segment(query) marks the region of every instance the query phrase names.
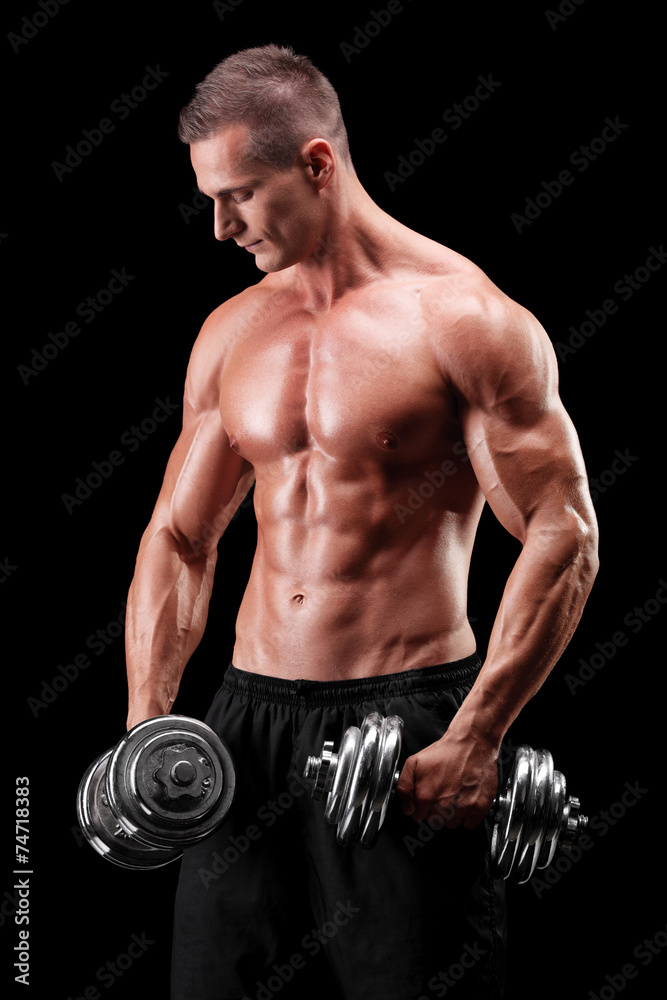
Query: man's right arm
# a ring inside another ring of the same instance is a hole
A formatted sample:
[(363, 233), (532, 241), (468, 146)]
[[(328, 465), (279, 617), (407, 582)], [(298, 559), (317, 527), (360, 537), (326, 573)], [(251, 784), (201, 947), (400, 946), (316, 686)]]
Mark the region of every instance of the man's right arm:
[(201, 639), (205, 628), (217, 557), (217, 543), (254, 481), (254, 467), (232, 450), (220, 415), (220, 378), (231, 308), (227, 302), (207, 319), (192, 350), (185, 387), (182, 431), (170, 457), (155, 510), (140, 543), (133, 579), (129, 590), (126, 625), (126, 651), (129, 700), (127, 729), (146, 719), (171, 712), (185, 666)]

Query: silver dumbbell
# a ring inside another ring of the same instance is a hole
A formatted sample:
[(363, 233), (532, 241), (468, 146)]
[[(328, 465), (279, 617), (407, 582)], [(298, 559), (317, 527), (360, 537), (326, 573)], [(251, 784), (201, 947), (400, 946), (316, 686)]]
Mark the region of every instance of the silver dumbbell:
[(83, 834), (94, 849), (107, 860), (126, 868), (145, 869), (160, 867), (178, 858), (183, 849), (209, 836), (223, 821), (232, 803), (235, 789), (235, 772), (230, 752), (214, 731), (198, 720), (178, 715), (165, 715), (146, 720), (127, 732), (118, 744), (93, 761), (80, 782), (77, 797), (77, 814)]
[[(308, 757), (303, 777), (312, 783), (312, 796), (317, 799), (326, 794), (325, 820), (337, 827), (337, 841), (344, 846), (355, 843), (367, 848), (374, 846), (399, 778), (398, 762), (402, 741), (403, 720), (396, 716), (383, 717), (377, 713), (369, 713), (359, 728), (352, 726), (344, 731), (339, 750), (335, 753), (333, 741), (325, 741), (320, 756)], [(554, 769), (551, 753), (522, 746), (517, 749), (510, 776), (492, 806), (493, 829), (491, 851), (495, 876), (521, 883), (529, 880), (536, 868), (545, 868), (551, 863), (558, 844), (567, 852), (587, 826), (587, 818), (579, 813), (579, 799), (567, 795), (565, 777)]]

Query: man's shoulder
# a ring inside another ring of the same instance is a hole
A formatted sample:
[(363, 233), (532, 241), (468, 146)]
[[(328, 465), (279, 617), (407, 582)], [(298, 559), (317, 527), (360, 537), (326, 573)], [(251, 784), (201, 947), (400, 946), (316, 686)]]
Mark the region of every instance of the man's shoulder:
[(554, 367), (553, 349), (549, 338), (541, 324), (531, 312), (504, 292), (472, 261), (452, 251), (442, 257), (443, 272), (434, 274), (424, 283), (421, 293), (421, 306), (431, 344), (443, 375), (454, 383), (473, 381), (480, 384), (487, 382), (496, 385), (511, 372), (533, 373), (537, 379), (552, 374)]
[(266, 312), (273, 293), (269, 283), (263, 279), (257, 283), (226, 299), (206, 317), (191, 349), (186, 383), (189, 398), (199, 401), (200, 405), (215, 406), (219, 395), (222, 372), (231, 348), (241, 333), (247, 330), (248, 324), (254, 322), (258, 316)]
[(275, 282), (269, 281), (270, 274), (258, 282), (229, 297), (213, 310), (206, 318), (193, 345), (190, 360), (191, 367), (203, 364), (209, 367), (219, 367), (240, 335), (248, 330), (249, 326), (255, 325), (259, 326), (268, 320), (277, 294), (281, 294)]
[(438, 248), (429, 262), (429, 273), (425, 276), (421, 296), (423, 311), (437, 329), (463, 320), (483, 326), (489, 330), (501, 331), (508, 318), (512, 320), (525, 310), (498, 287), (478, 265), (461, 254), (438, 244), (433, 245)]
[(197, 342), (206, 343), (213, 341), (220, 343), (233, 339), (235, 333), (240, 327), (244, 326), (256, 311), (266, 305), (275, 294), (273, 283), (267, 280), (268, 275), (257, 283), (248, 287), (226, 299), (209, 314), (202, 325)]
[(545, 335), (540, 324), (529, 310), (500, 289), (478, 265), (462, 255), (445, 247), (439, 247), (440, 252), (434, 253), (429, 273), (422, 284), (420, 296), (422, 312), (426, 320), (429, 333), (437, 340), (448, 344), (450, 348), (471, 349), (484, 343), (490, 350), (495, 346), (502, 349), (511, 341), (516, 341), (517, 336), (531, 339)]

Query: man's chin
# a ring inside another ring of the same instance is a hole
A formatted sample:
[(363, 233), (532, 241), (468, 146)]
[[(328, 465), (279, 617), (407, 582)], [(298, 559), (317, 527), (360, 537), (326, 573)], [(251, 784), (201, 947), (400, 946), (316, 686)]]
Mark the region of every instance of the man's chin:
[(275, 271), (280, 270), (283, 268), (272, 266), (269, 261), (259, 261), (256, 257), (255, 262), (257, 269), (265, 273), (272, 273)]
[(255, 260), (256, 267), (260, 270), (266, 273), (273, 273), (281, 271), (293, 266), (293, 262), (286, 261), (278, 258), (267, 256), (257, 257), (256, 255)]

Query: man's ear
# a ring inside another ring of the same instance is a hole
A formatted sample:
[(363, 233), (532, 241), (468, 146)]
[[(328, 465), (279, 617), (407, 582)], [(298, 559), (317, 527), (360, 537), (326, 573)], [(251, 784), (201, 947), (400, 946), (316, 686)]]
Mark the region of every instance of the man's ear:
[(320, 189), (324, 188), (330, 181), (336, 169), (336, 159), (332, 148), (329, 142), (322, 138), (316, 138), (305, 143), (300, 151), (303, 163), (309, 168), (315, 181)]

